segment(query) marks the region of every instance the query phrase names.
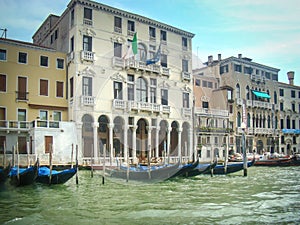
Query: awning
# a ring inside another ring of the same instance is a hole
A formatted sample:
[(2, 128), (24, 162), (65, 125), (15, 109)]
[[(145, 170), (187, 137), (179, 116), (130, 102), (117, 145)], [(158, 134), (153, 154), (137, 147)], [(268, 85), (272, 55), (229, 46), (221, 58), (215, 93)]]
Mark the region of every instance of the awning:
[(262, 98), (266, 98), (270, 99), (270, 95), (268, 93), (256, 91), (257, 90), (252, 90), (253, 94), (254, 94), (258, 97)]

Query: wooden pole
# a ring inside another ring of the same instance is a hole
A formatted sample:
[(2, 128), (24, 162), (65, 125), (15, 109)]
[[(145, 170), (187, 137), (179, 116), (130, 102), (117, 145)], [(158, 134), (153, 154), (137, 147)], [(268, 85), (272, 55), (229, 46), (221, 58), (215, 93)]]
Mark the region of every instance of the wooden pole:
[(94, 151), (93, 150), (94, 148), (92, 143), (91, 152), (91, 157), (90, 161), (91, 171), (91, 176), (93, 179), (93, 153)]
[(27, 168), (31, 167), (30, 166), (29, 153), (29, 142), (26, 142), (26, 146), (27, 160)]
[(18, 141), (16, 146), (18, 147), (16, 147), (17, 155), (17, 176), (18, 184), (20, 182), (19, 179), (20, 179), (19, 174), (19, 154), (18, 143)]
[(247, 157), (245, 143), (245, 131), (243, 128), (242, 133), (242, 140), (243, 156), (243, 164), (244, 172), (244, 176), (247, 176)]
[(6, 164), (5, 166), (6, 162), (6, 143), (4, 140), (3, 146), (4, 144), (3, 155), (3, 168), (5, 168)]
[(78, 186), (79, 181), (78, 183), (78, 145), (76, 145), (76, 183)]
[(49, 166), (50, 170), (49, 179), (49, 186), (51, 184), (52, 176), (52, 167), (53, 169), (52, 162), (52, 144), (49, 144)]
[(103, 159), (104, 157), (103, 162), (103, 170), (102, 181), (103, 186), (105, 182), (105, 166), (106, 152), (106, 144), (104, 144), (103, 148), (104, 146), (103, 151)]
[(73, 160), (74, 148), (74, 144), (72, 143), (71, 157), (71, 168), (73, 168)]

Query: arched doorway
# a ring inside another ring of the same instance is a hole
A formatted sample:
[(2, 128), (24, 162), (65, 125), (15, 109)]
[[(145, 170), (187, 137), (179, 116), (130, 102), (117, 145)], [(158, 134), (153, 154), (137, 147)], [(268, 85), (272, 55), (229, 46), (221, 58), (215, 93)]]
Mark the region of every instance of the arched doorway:
[(168, 129), (168, 125), (167, 121), (163, 120), (162, 120), (159, 125), (160, 126), (159, 133), (159, 156), (164, 156), (168, 151), (167, 152), (168, 147), (167, 145), (168, 141), (167, 139)]
[(171, 132), (170, 149), (170, 155), (174, 155), (172, 156), (178, 155), (178, 130), (179, 126), (177, 122), (175, 121), (174, 120), (171, 124), (171, 130), (172, 128)]
[(258, 154), (263, 154), (264, 145), (262, 140), (257, 140), (256, 149)]
[(139, 160), (142, 161), (146, 160), (148, 155), (148, 130), (147, 128), (148, 124), (146, 120), (145, 119), (141, 119), (137, 121), (136, 139), (136, 155)]
[(118, 116), (114, 120), (113, 138), (113, 144), (114, 156), (124, 157), (124, 131), (123, 126), (124, 128), (124, 122), (123, 118), (122, 118)]
[(106, 156), (109, 156), (108, 152), (109, 146), (109, 131), (108, 127), (109, 121), (108, 117), (104, 115), (101, 115), (98, 119), (99, 126), (98, 129), (98, 133), (99, 147), (100, 155), (102, 155), (103, 157), (104, 146), (106, 146)]
[(93, 157), (93, 129), (92, 125), (94, 121), (92, 116), (87, 114), (85, 114), (82, 118), (82, 131), (83, 149), (83, 157), (88, 157), (89, 159), (92, 155)]

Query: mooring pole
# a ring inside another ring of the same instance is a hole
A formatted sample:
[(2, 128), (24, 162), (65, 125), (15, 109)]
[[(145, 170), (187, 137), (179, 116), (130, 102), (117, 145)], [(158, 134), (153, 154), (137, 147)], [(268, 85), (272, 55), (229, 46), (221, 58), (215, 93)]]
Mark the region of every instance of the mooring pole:
[(246, 126), (243, 121), (242, 126), (242, 144), (243, 160), (244, 176), (247, 176), (247, 159), (246, 148), (245, 143), (246, 145), (245, 136), (245, 130)]

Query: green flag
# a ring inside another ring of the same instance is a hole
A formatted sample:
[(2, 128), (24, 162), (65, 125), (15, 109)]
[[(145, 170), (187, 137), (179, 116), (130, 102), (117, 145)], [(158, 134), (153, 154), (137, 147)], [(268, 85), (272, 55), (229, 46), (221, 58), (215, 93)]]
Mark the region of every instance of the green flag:
[(137, 39), (137, 33), (135, 33), (132, 41), (132, 51), (135, 56), (138, 52)]

